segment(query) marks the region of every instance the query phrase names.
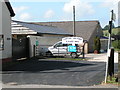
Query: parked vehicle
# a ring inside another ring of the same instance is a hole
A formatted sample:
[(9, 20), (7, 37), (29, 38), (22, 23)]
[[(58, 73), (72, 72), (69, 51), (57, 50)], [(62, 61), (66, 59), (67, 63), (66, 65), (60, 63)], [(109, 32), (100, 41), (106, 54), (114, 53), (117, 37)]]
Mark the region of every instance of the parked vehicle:
[(47, 54), (51, 55), (50, 54), (54, 56), (68, 56), (68, 55), (74, 58), (77, 57), (82, 54), (82, 49), (83, 39), (80, 37), (66, 37), (61, 40), (63, 41), (60, 41), (54, 44), (53, 46), (49, 47), (48, 48), (49, 52), (48, 50)]

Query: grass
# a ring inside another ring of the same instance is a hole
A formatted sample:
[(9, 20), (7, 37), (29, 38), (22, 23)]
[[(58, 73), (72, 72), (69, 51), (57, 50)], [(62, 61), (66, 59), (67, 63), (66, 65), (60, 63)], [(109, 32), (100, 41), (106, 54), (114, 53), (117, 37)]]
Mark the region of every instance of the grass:
[(59, 57), (61, 58), (48, 58), (48, 60), (70, 60), (77, 61), (84, 60), (86, 59), (80, 58), (63, 58)]
[(116, 78), (114, 77), (113, 76), (111, 81), (109, 76), (108, 78), (107, 83), (108, 84), (120, 85), (120, 82), (116, 82)]

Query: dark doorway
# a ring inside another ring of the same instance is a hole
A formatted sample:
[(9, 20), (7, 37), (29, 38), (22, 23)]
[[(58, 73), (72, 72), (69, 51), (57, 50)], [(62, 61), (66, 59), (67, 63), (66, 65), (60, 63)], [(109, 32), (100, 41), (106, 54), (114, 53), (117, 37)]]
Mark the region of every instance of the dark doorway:
[(17, 39), (12, 39), (12, 55), (13, 59), (27, 58), (29, 58), (29, 39), (25, 37)]

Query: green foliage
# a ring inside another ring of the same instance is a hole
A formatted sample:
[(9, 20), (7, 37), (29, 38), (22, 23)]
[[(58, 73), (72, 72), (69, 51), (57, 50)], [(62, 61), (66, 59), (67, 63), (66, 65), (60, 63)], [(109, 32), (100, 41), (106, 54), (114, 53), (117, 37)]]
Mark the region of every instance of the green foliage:
[(94, 39), (94, 50), (97, 50), (99, 54), (101, 47), (100, 38), (96, 36)]
[(116, 82), (116, 78), (114, 77), (113, 76), (111, 81), (109, 76), (106, 78), (108, 79), (107, 82), (109, 84), (114, 84), (118, 85), (120, 83)]
[[(102, 29), (105, 30), (109, 30), (110, 26), (108, 25), (107, 25)], [(114, 22), (112, 25), (112, 28), (115, 28)]]
[(105, 30), (109, 30), (109, 25), (107, 25), (102, 29)]
[[(120, 35), (120, 28), (113, 28), (112, 30), (112, 34), (116, 35)], [(109, 34), (107, 29), (105, 30), (103, 30), (103, 36), (107, 36), (107, 38)]]
[(120, 40), (116, 40), (112, 42), (112, 46), (116, 49), (120, 49)]

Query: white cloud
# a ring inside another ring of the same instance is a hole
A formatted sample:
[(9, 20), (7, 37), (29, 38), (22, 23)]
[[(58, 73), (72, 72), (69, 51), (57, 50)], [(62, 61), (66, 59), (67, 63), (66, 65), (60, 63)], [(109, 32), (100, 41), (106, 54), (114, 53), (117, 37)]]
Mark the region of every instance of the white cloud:
[(31, 18), (31, 16), (28, 12), (27, 14), (27, 10), (30, 8), (26, 6), (20, 6), (18, 7), (13, 7), (14, 10), (16, 15), (15, 16), (13, 19), (23, 21), (29, 21)]
[(16, 14), (17, 12), (17, 14), (22, 12), (28, 9), (29, 8), (25, 6), (21, 6), (19, 7), (13, 7), (13, 8), (15, 12)]
[(87, 14), (87, 15), (91, 15), (95, 13), (95, 12), (91, 4), (87, 2), (84, 2), (80, 0), (72, 0), (69, 2), (65, 3), (64, 8), (63, 9), (65, 13), (72, 14), (73, 10), (73, 6), (75, 6), (76, 12), (76, 16), (83, 16)]
[(45, 16), (44, 14), (44, 18), (52, 18), (54, 15), (55, 14), (53, 10), (49, 9), (51, 10), (46, 11)]
[[(116, 15), (116, 21), (115, 22), (117, 26), (118, 24), (118, 18), (119, 20), (118, 15), (118, 4), (119, 0), (104, 0), (106, 1), (102, 2), (101, 7), (108, 8), (110, 10), (108, 11), (114, 10), (114, 12)], [(109, 13), (110, 16), (110, 20), (111, 18), (111, 11), (110, 14)]]
[(22, 13), (19, 17), (18, 19), (24, 21), (31, 19), (31, 15), (28, 13)]

